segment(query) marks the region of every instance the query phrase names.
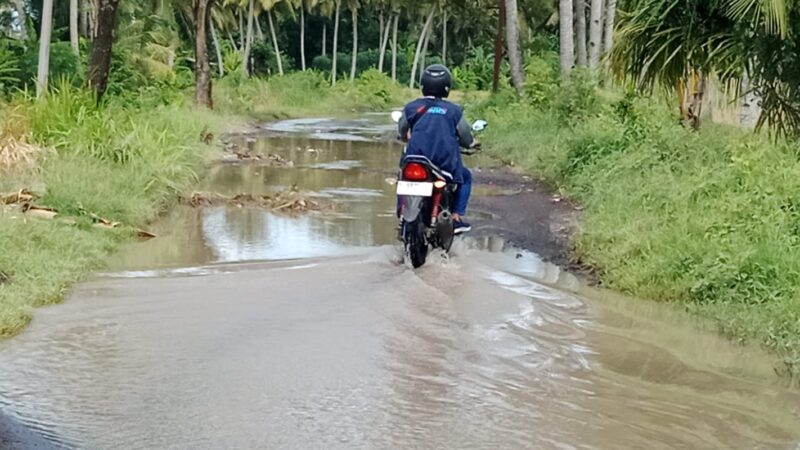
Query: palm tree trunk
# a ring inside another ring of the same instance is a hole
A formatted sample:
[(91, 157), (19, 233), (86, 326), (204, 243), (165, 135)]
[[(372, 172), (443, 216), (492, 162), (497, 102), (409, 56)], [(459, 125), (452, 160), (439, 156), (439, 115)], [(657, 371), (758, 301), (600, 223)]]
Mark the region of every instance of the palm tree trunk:
[(591, 0), (591, 6), (589, 32), (590, 32), (589, 43), (589, 65), (590, 69), (595, 70), (599, 67), (602, 51), (603, 23), (603, 4), (604, 0)]
[(268, 8), (267, 12), (268, 18), (268, 22), (269, 26), (275, 54), (280, 75), (284, 75), (282, 63), (282, 59), (277, 39), (271, 11)]
[(573, 4), (572, 0), (559, 0), (560, 59), (561, 73), (562, 77), (568, 77), (575, 63), (573, 27)]
[(120, 0), (101, 0), (97, 11), (96, 36), (92, 46), (88, 77), (88, 83), (89, 87), (95, 90), (97, 99), (101, 99), (107, 88), (112, 53), (113, 39), (113, 33), (115, 28), (117, 8)]
[(70, 39), (71, 46), (75, 54), (79, 54), (79, 40), (78, 17), (78, 0), (70, 0), (69, 11), (69, 17)]
[(228, 34), (228, 39), (229, 39), (231, 43), (233, 48), (238, 52), (242, 50), (241, 49), (238, 45), (230, 31), (228, 31), (227, 36)]
[(37, 91), (36, 89), (37, 98), (40, 98), (46, 92), (47, 88), (49, 70), (50, 48), (50, 44), (52, 31), (53, 13), (53, 0), (44, 0), (42, 6), (42, 17), (40, 37), (39, 53), (37, 79)]
[(98, 19), (100, 4), (100, 0), (90, 0), (92, 4), (91, 12), (90, 17), (90, 26), (89, 24), (91, 40), (94, 41), (98, 34)]
[(747, 129), (755, 129), (762, 112), (761, 103), (762, 99), (758, 92), (752, 90), (752, 83), (747, 70), (744, 70), (741, 82), (741, 89), (740, 122), (740, 126)]
[(521, 95), (524, 90), (525, 76), (522, 64), (522, 57), (519, 42), (518, 17), (517, 0), (506, 0), (506, 22), (508, 54), (511, 69), (512, 81), (519, 95)]
[(586, 0), (574, 0), (575, 16), (575, 37), (577, 41), (577, 62), (578, 66), (586, 67), (588, 64), (587, 41), (586, 5)]
[(304, 2), (301, 0), (300, 9), (300, 42), (301, 64), (301, 69), (306, 72), (306, 64), (305, 41), (305, 15), (304, 8), (305, 10)]
[(260, 21), (258, 17), (254, 17), (254, 21), (259, 42), (264, 42), (265, 38), (264, 34), (260, 25)]
[(442, 30), (442, 60), (445, 65), (447, 64), (447, 54), (448, 34), (447, 32), (448, 28), (447, 24), (448, 18), (447, 10), (443, 11)]
[(341, 0), (336, 0), (336, 8), (334, 26), (334, 32), (332, 54), (332, 85), (336, 86), (337, 76), (338, 38), (339, 23), (340, 21)]
[(607, 54), (613, 49), (613, 36), (615, 24), (616, 8), (617, 0), (607, 0), (607, 1), (603, 48), (603, 53)]
[(323, 23), (322, 40), (322, 56), (327, 56), (327, 23)]
[(434, 11), (432, 10), (429, 14), (423, 27), (420, 34), (418, 41), (412, 66), (411, 74), (409, 84), (409, 88), (414, 88), (415, 84), (415, 79), (417, 72), (419, 61), (420, 56), (426, 35), (431, 24), (433, 19)]
[[(197, 106), (213, 109), (212, 86), (212, 80), (207, 38), (210, 21), (210, 10), (213, 6), (213, 0), (197, 0), (194, 7), (195, 29), (195, 53), (196, 89), (195, 102)], [(213, 30), (213, 25), (211, 25), (211, 30), (212, 36), (216, 36)], [(216, 38), (214, 37), (215, 44), (216, 46)]]
[(378, 70), (383, 73), (384, 70), (386, 51), (388, 44), (391, 29), (392, 17), (390, 16), (388, 20), (384, 24), (383, 34), (381, 38), (381, 43), (379, 57)]
[(80, 34), (85, 38), (90, 38), (89, 23), (89, 9), (87, 5), (87, 0), (80, 0), (80, 13), (79, 24)]
[(242, 70), (245, 77), (248, 77), (250, 73), (250, 55), (253, 38), (254, 26), (254, 0), (249, 0), (247, 23), (247, 30), (244, 45)]
[(351, 60), (351, 65), (350, 80), (351, 82), (355, 80), (357, 69), (358, 47), (358, 8), (355, 4), (351, 9), (352, 16), (353, 38), (353, 44)]
[(384, 34), (385, 22), (385, 16), (383, 10), (381, 10), (379, 16), (379, 35), (378, 35), (380, 40), (379, 45), (379, 49), (383, 43), (382, 39), (383, 39)]
[(224, 63), (221, 48), (213, 22), (213, 20), (209, 20), (209, 25), (211, 33), (212, 39), (215, 49), (217, 60), (219, 76), (224, 78)]
[(432, 21), (426, 34), (422, 49), (422, 52), (420, 57), (420, 61), (419, 74), (417, 79), (421, 81), (422, 76), (426, 67), (426, 60), (429, 46), (430, 38), (433, 32), (433, 23)]
[(498, 22), (495, 40), (493, 75), (492, 92), (498, 92), (499, 88), (500, 73), (503, 56), (504, 46), (503, 47), (504, 29), (506, 18), (506, 9), (505, 0), (499, 0), (499, 9)]
[(27, 15), (25, 9), (25, 5), (24, 0), (15, 0), (15, 8), (17, 15), (17, 20), (20, 27), (20, 31), (19, 35), (22, 40), (27, 40)]
[(399, 13), (395, 13), (393, 24), (392, 49), (392, 64), (391, 75), (393, 81), (397, 81), (397, 64), (398, 42), (398, 31), (399, 17)]
[(246, 33), (244, 25), (244, 16), (242, 11), (240, 10), (238, 15), (239, 21), (239, 47), (240, 51), (244, 51), (245, 45), (245, 35)]

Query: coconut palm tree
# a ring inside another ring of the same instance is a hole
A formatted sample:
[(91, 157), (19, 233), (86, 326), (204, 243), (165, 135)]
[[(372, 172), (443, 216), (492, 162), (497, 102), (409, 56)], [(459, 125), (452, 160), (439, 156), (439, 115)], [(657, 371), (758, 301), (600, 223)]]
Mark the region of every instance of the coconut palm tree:
[(209, 29), (211, 25), (211, 11), (214, 5), (214, 0), (193, 0), (193, 12), (195, 27), (195, 77), (196, 81), (195, 86), (195, 102), (197, 106), (204, 107), (209, 109), (213, 109), (212, 80), (207, 38)]
[(560, 64), (562, 77), (567, 77), (570, 73), (575, 63), (573, 27), (573, 4), (572, 0), (559, 0), (559, 25), (560, 35), (559, 39), (560, 45)]
[(332, 56), (332, 71), (331, 75), (332, 79), (331, 83), (335, 86), (337, 81), (337, 70), (338, 48), (338, 35), (340, 19), (341, 7), (342, 0), (335, 0), (335, 8), (334, 31), (333, 41)]
[(586, 0), (574, 0), (575, 28), (575, 34), (577, 57), (577, 65), (585, 67), (588, 65), (587, 40), (586, 6)]
[(70, 0), (69, 9), (69, 17), (70, 39), (72, 49), (77, 55), (79, 52), (79, 28), (78, 23), (79, 13), (78, 0)]
[(279, 73), (280, 75), (284, 75), (281, 52), (277, 38), (273, 16), (273, 10), (277, 4), (279, 4), (281, 0), (261, 0), (262, 7), (266, 10), (267, 14), (270, 33)]
[(508, 56), (511, 68), (512, 81), (517, 92), (521, 95), (524, 89), (525, 75), (523, 70), (522, 57), (519, 45), (519, 33), (518, 28), (519, 24), (517, 4), (517, 0), (505, 0), (506, 4), (506, 38), (508, 50)]
[[(789, 7), (784, 0), (637, 0), (630, 3), (623, 14), (619, 14), (615, 44), (611, 51), (612, 68), (618, 76), (634, 80), (642, 87), (664, 86), (673, 89), (678, 96), (681, 114), (692, 128), (700, 127), (700, 107), (707, 76), (716, 76), (724, 81), (741, 79), (746, 67), (752, 74), (752, 83), (758, 87), (763, 76), (774, 68), (782, 74), (772, 79), (779, 87), (789, 72), (778, 67), (783, 56), (795, 53), (782, 46), (789, 34)], [(795, 116), (800, 127), (800, 112), (794, 113), (787, 106), (786, 99), (776, 94), (772, 107), (765, 97), (760, 124), (768, 123), (785, 130), (794, 126), (781, 124)]]
[(616, 14), (617, 0), (607, 0), (606, 8), (605, 23), (603, 42), (603, 53), (606, 54), (610, 52), (613, 46), (613, 36)]
[(599, 66), (602, 51), (603, 25), (603, 6), (604, 0), (590, 0), (590, 13), (589, 36), (589, 67), (595, 71)]
[(355, 80), (357, 70), (358, 48), (358, 20), (359, 0), (349, 0), (348, 2), (352, 17), (352, 39), (353, 45), (352, 49), (351, 62), (350, 80), (351, 82)]
[(420, 57), (425, 40), (428, 34), (428, 31), (431, 27), (435, 11), (434, 8), (430, 8), (423, 26), (420, 32), (413, 61), (409, 85), (410, 88), (414, 88), (417, 74), (417, 69), (420, 61)]
[(44, 0), (42, 4), (42, 16), (40, 36), (37, 83), (37, 89), (36, 91), (37, 97), (41, 97), (46, 92), (48, 80), (50, 52), (50, 45), (52, 30), (53, 0)]

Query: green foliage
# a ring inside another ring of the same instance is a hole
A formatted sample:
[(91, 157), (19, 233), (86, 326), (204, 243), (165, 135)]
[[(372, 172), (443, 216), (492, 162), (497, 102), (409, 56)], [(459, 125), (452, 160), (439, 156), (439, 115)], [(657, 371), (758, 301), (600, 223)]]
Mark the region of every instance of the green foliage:
[[(51, 44), (49, 74), (49, 80), (65, 80), (75, 86), (79, 86), (83, 84), (85, 76), (81, 60), (75, 53), (68, 42), (55, 42)], [(38, 44), (35, 46), (29, 46), (22, 58), (21, 65), (21, 78), (24, 83), (32, 85), (37, 76), (38, 60)]]
[(19, 86), (20, 82), (19, 73), (19, 60), (15, 53), (9, 48), (6, 40), (0, 39), (0, 94), (9, 93), (12, 88)]
[(486, 51), (481, 47), (476, 47), (470, 51), (469, 55), (465, 60), (462, 65), (455, 70), (454, 76), (456, 83), (457, 89), (468, 89), (487, 90), (491, 90), (494, 70), (494, 57), (492, 53)]
[[(800, 164), (795, 146), (725, 127), (710, 127), (697, 134), (678, 125), (667, 108), (631, 91), (606, 103), (604, 92), (595, 93), (588, 107), (580, 98), (598, 90), (591, 81), (579, 77), (555, 91), (552, 106), (539, 107), (522, 103), (482, 109), (491, 124), (484, 139), (491, 153), (546, 178), (585, 206), (584, 221), (576, 240), (575, 257), (597, 268), (604, 285), (645, 298), (681, 302), (690, 310), (714, 320), (722, 332), (736, 340), (758, 342), (781, 357), (781, 371), (800, 374)], [(577, 113), (581, 120), (562, 121), (566, 111)]]
[(557, 54), (551, 52), (547, 52), (530, 56), (526, 61), (525, 67), (526, 75), (525, 93), (529, 101), (536, 105), (545, 105), (549, 102), (558, 83), (558, 73), (559, 75), (558, 63), (559, 63)]
[[(251, 57), (254, 63), (253, 65), (254, 73), (261, 75), (275, 75), (279, 74), (279, 70), (273, 45), (270, 42), (264, 41), (254, 43), (251, 52)], [(291, 59), (282, 54), (282, 61), (284, 72), (290, 72), (294, 70)], [(241, 56), (238, 58), (241, 60)]]
[(576, 69), (572, 73), (570, 77), (562, 82), (558, 89), (558, 93), (553, 102), (553, 107), (554, 111), (560, 119), (566, 123), (578, 123), (582, 121), (590, 115), (596, 113), (599, 105), (598, 98), (598, 84), (596, 76), (587, 70)]
[(366, 70), (356, 81), (355, 86), (355, 92), (359, 100), (363, 102), (372, 110), (383, 110), (390, 106), (402, 103), (402, 90), (399, 85), (395, 83), (385, 74), (380, 72), (375, 69)]

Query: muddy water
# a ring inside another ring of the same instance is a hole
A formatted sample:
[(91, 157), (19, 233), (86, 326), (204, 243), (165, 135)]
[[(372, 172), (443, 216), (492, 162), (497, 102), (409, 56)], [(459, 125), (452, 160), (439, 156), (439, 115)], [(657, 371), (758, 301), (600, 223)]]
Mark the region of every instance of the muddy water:
[(295, 168), (271, 168), (250, 164), (225, 164), (215, 167), (203, 189), (227, 193), (264, 193), (293, 184), (343, 204), (331, 213), (291, 218), (252, 208), (177, 209), (158, 225), (159, 239), (130, 247), (110, 264), (112, 269), (75, 288), (65, 304), (37, 311), (36, 321), (23, 335), (0, 344), (0, 407), (58, 447), (79, 448), (796, 448), (800, 432), (800, 397), (770, 378), (770, 359), (756, 351), (734, 347), (687, 324), (672, 312), (590, 290), (569, 274), (491, 236), (459, 241), (449, 259), (434, 255), (429, 265), (415, 272), (398, 263), (394, 240), (392, 187), (386, 180), (395, 164), (397, 149), (383, 143), (315, 140), (316, 133), (336, 133), (330, 123), (310, 122), (279, 124), (281, 134), (303, 132), (310, 136), (285, 136), (257, 142), (254, 150), (281, 155), (295, 163)]

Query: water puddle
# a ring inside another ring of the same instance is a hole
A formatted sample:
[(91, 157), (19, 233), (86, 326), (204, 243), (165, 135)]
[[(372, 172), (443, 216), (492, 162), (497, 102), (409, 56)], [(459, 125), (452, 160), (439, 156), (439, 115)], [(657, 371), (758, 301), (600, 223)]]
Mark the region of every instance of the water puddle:
[[(267, 195), (292, 186), (338, 204), (334, 210), (290, 215), (251, 206), (177, 207), (154, 226), (159, 238), (130, 246), (111, 260), (108, 270), (74, 289), (64, 304), (37, 311), (35, 322), (20, 336), (0, 343), (0, 408), (59, 447), (75, 448), (625, 448), (796, 448), (800, 432), (800, 394), (781, 386), (771, 373), (771, 358), (756, 350), (733, 346), (671, 309), (589, 288), (576, 277), (493, 235), (457, 240), (450, 257), (435, 251), (426, 267), (414, 272), (398, 262), (392, 178), (400, 147), (373, 139), (391, 130), (391, 124), (371, 125), (382, 118), (370, 117), (362, 121), (298, 120), (268, 125), (271, 138), (237, 142), (259, 155), (276, 155), (293, 164), (280, 167), (249, 161), (216, 164), (198, 190), (232, 196), (240, 193)], [(514, 195), (514, 189), (478, 185), (476, 192), (486, 196)]]

